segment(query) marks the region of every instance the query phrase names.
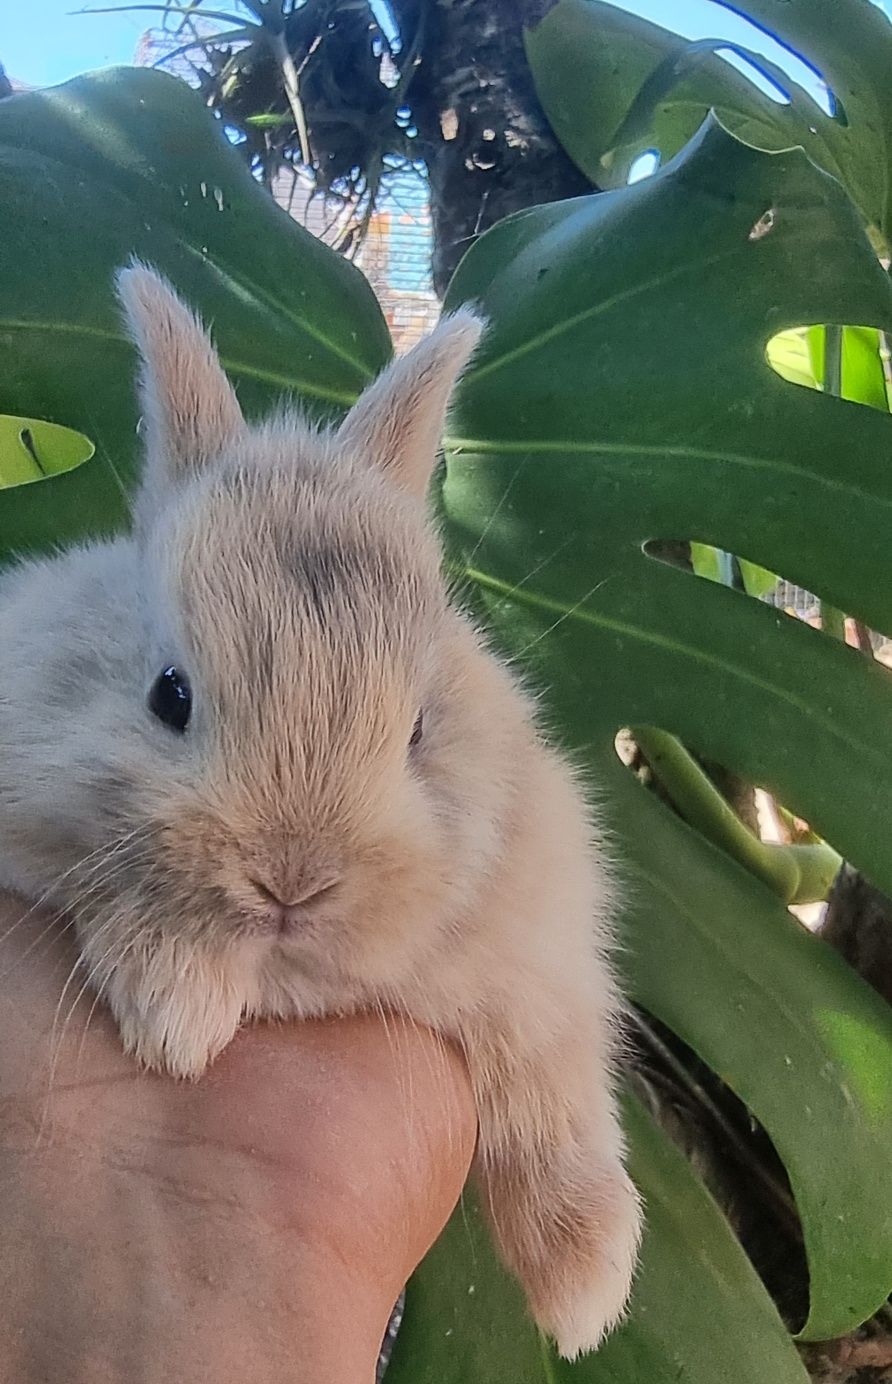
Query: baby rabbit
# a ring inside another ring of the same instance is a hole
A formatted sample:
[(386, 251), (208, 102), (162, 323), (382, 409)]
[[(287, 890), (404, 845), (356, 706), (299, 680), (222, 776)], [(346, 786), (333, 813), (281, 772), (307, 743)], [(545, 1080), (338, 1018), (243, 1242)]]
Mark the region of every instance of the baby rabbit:
[(118, 289), (140, 357), (145, 464), (132, 535), (21, 564), (0, 583), (0, 635), (5, 667), (0, 706), (0, 883), (73, 915), (85, 970), (114, 1013), (126, 1047), (144, 1063), (186, 1078), (198, 1076), (248, 1017), (333, 1015), (374, 1007), (399, 1011), (461, 1045), (470, 1069), (480, 1122), (477, 1174), (499, 1252), (524, 1285), (532, 1315), (568, 1358), (595, 1346), (626, 1305), (639, 1239), (639, 1201), (626, 1173), (611, 1080), (619, 1002), (606, 956), (613, 896), (586, 807), (568, 765), (541, 739), (529, 701), (465, 616), (450, 605), (425, 500), (451, 390), (480, 338), (481, 322), (459, 311), (373, 382), (336, 430), (320, 431), (285, 415), (249, 428), (205, 331), (164, 280), (138, 264), (119, 273)]

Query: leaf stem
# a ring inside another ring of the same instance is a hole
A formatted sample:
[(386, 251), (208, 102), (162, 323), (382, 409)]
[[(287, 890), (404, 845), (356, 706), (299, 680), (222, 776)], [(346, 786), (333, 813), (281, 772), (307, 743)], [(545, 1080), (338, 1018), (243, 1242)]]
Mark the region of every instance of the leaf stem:
[(825, 901), (842, 858), (827, 844), (785, 846), (762, 842), (748, 829), (697, 762), (675, 736), (653, 727), (633, 727), (632, 733), (645, 757), (684, 820), (758, 878), (788, 905)]
[(837, 324), (828, 324), (825, 328), (825, 349), (824, 392), (836, 398), (842, 398), (843, 328)]

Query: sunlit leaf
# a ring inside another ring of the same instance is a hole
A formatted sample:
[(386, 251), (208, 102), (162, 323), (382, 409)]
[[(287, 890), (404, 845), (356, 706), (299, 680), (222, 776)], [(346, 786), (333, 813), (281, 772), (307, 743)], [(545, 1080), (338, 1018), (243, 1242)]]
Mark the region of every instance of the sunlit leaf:
[(0, 414), (0, 488), (15, 487), (72, 470), (90, 459), (94, 452), (92, 441), (79, 432), (40, 420)]

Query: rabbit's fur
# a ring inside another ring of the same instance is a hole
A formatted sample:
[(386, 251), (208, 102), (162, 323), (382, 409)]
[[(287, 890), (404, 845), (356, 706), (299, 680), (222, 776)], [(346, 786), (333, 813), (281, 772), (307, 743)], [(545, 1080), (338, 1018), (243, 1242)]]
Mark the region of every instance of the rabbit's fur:
[[(464, 616), (450, 606), (424, 501), (451, 389), (477, 342), (481, 326), (470, 312), (455, 314), (372, 384), (337, 431), (320, 432), (289, 416), (249, 429), (205, 331), (164, 282), (142, 265), (121, 273), (118, 287), (142, 361), (141, 396), (147, 458), (131, 536), (23, 564), (3, 579), (0, 618), (5, 674), (0, 703), (0, 882), (71, 912), (90, 979), (112, 1008), (127, 1047), (148, 1065), (196, 1077), (230, 1040), (244, 1016), (314, 1016), (382, 1006), (401, 1011), (462, 1044), (481, 1120), (477, 1172), (502, 1258), (523, 1282), (533, 1314), (567, 1357), (595, 1346), (625, 1307), (639, 1238), (639, 1202), (622, 1164), (623, 1144), (610, 1082), (619, 1004), (606, 956), (613, 896), (585, 805), (568, 767), (542, 740), (527, 699)], [(169, 664), (187, 672), (193, 691), (192, 719), (182, 735), (149, 714), (146, 690)], [(286, 902), (324, 891), (280, 922), (252, 879)], [(421, 710), (421, 741), (409, 745)]]

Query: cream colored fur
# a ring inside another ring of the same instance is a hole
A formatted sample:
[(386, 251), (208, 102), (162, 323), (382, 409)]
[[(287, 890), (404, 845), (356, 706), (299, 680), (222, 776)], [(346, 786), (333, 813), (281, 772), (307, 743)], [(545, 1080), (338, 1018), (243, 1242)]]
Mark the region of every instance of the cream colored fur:
[[(0, 874), (3, 884), (72, 912), (92, 983), (109, 1002), (129, 1049), (146, 1064), (197, 1077), (247, 1017), (328, 1015), (368, 1007), (400, 1011), (461, 1043), (467, 1055), (481, 1120), (477, 1174), (501, 1255), (523, 1282), (534, 1317), (568, 1357), (593, 1347), (624, 1310), (639, 1241), (639, 1202), (626, 1174), (611, 1079), (619, 1004), (607, 958), (614, 898), (596, 831), (570, 770), (539, 735), (529, 702), (465, 617), (449, 605), (423, 500), (453, 384), (477, 342), (481, 326), (469, 312), (456, 314), (373, 384), (337, 432), (321, 433), (290, 417), (249, 430), (202, 327), (156, 275), (137, 265), (120, 276), (120, 293), (140, 352), (146, 459), (134, 535), (17, 567), (0, 586), (0, 630), (5, 670), (0, 705)], [(149, 715), (146, 690), (168, 663), (187, 672), (195, 695), (191, 724), (180, 736)], [(335, 880), (290, 935), (279, 936), (252, 878), (291, 898)], [(418, 712), (423, 711), (423, 739), (409, 747)]]

